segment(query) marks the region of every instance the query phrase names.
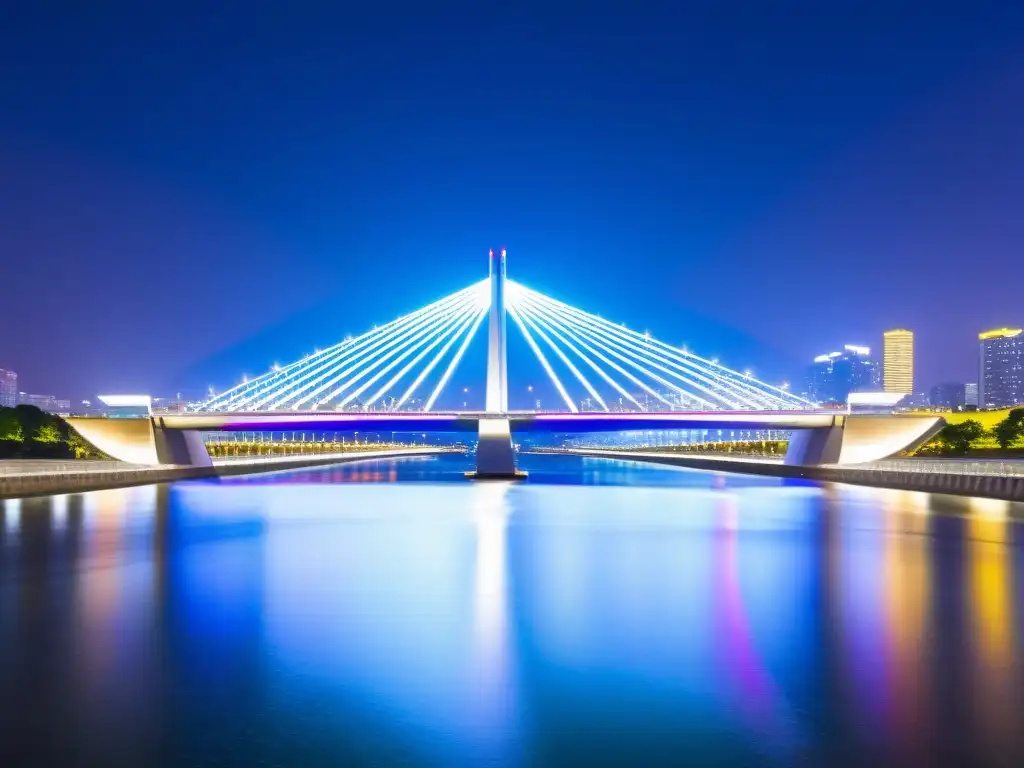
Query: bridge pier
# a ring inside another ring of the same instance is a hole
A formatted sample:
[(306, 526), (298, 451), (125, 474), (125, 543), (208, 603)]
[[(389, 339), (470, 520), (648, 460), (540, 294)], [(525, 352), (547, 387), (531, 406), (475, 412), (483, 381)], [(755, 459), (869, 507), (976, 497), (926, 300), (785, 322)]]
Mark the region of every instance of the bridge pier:
[(470, 473), (470, 477), (477, 479), (513, 479), (525, 477), (525, 473), (517, 472), (509, 418), (481, 418), (479, 423), (476, 472)]
[(212, 460), (202, 438), (201, 432), (194, 430), (170, 430), (164, 428), (162, 419), (153, 419), (154, 441), (158, 463), (199, 467), (213, 466)]
[(139, 465), (172, 465), (202, 467), (212, 466), (212, 460), (204, 444), (200, 429), (166, 428), (163, 417), (151, 418), (68, 418), (67, 422), (91, 444), (114, 459)]
[(478, 479), (499, 478), (523, 478), (526, 474), (517, 471), (508, 410), (505, 287), (506, 275), (506, 251), (503, 247), (498, 251), (490, 250), (489, 274), (491, 298), (489, 317), (485, 415), (478, 420), (477, 470), (468, 476)]
[(829, 426), (795, 431), (790, 435), (788, 447), (784, 459), (784, 464), (793, 465), (814, 466), (839, 463), (844, 441), (844, 428), (843, 417), (837, 417), (839, 422)]

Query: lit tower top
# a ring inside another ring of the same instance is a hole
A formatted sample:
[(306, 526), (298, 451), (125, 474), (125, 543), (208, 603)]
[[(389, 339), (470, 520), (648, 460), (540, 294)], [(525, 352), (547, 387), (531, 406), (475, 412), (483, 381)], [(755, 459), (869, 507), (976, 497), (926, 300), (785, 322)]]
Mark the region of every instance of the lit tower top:
[(883, 388), (885, 392), (909, 394), (913, 392), (914, 377), (913, 372), (914, 348), (914, 337), (911, 331), (904, 329), (892, 329), (883, 334), (884, 341), (883, 358)]

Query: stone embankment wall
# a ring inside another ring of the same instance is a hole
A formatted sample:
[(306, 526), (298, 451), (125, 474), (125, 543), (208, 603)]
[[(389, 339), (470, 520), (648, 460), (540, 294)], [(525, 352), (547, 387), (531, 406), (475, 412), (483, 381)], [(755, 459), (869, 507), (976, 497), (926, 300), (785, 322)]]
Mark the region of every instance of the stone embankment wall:
[(794, 478), (914, 491), (984, 497), (1024, 502), (1024, 476), (1007, 476), (943, 472), (910, 471), (834, 466), (795, 466), (765, 461), (720, 459), (683, 455), (580, 449), (563, 451), (577, 455), (640, 461), (680, 466), (702, 470)]
[(425, 447), (392, 451), (370, 452), (300, 457), (270, 461), (257, 459), (252, 461), (239, 460), (207, 467), (168, 466), (164, 467), (135, 467), (114, 462), (111, 470), (97, 469), (91, 461), (89, 471), (75, 471), (73, 461), (55, 462), (55, 471), (26, 474), (0, 474), (0, 498), (15, 498), (28, 496), (70, 493), (181, 480), (272, 472), (309, 467), (406, 456), (433, 455), (443, 449)]

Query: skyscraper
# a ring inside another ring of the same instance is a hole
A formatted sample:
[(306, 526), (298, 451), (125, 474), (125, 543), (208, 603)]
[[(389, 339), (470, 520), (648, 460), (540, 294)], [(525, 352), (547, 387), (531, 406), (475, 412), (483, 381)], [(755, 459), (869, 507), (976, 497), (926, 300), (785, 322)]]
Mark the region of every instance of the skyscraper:
[(912, 393), (914, 381), (913, 372), (913, 332), (903, 329), (895, 329), (884, 332), (883, 371), (883, 388), (885, 392), (904, 393)]
[[(929, 403), (932, 407), (941, 408), (948, 408), (951, 410), (960, 410), (966, 405), (966, 384), (950, 382), (933, 386), (930, 393)], [(974, 405), (976, 405), (976, 396)]]
[(40, 395), (21, 392), (18, 397), (19, 404), (32, 405), (47, 413), (69, 415), (70, 411), (70, 400), (65, 400), (59, 399), (51, 395)]
[(843, 352), (834, 352), (816, 357), (808, 370), (807, 383), (807, 392), (810, 399), (820, 403), (834, 402), (839, 403), (846, 403), (850, 393), (878, 390), (879, 382), (878, 364), (870, 359), (870, 348), (854, 345), (845, 345)]
[(13, 407), (18, 404), (17, 373), (9, 370), (0, 369), (0, 407)]
[(1024, 404), (1024, 339), (1021, 328), (1001, 328), (979, 334), (980, 349), (979, 362), (979, 406), (983, 408), (998, 408)]
[(972, 382), (964, 384), (965, 392), (965, 406), (972, 406), (977, 408), (979, 404), (979, 388), (977, 383)]

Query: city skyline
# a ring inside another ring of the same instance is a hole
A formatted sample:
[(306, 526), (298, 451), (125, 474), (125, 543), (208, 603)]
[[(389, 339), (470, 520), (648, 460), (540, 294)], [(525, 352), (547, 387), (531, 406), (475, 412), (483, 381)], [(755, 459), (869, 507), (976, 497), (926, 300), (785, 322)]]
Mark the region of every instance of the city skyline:
[(67, 7), (76, 24), (56, 25), (45, 10), (21, 6), (6, 19), (0, 98), (6, 109), (0, 156), (10, 194), (0, 212), (0, 277), (28, 287), (5, 296), (7, 317), (26, 319), (0, 343), (0, 362), (41, 390), (80, 398), (105, 390), (168, 392), (234, 384), (234, 377), (388, 321), (479, 274), (478, 255), (497, 241), (510, 248), (512, 275), (566, 300), (775, 381), (798, 376), (808, 358), (842, 338), (874, 345), (884, 329), (901, 325), (917, 333), (920, 383), (973, 379), (977, 332), (1022, 323), (1015, 287), (1024, 277), (1018, 250), (1024, 234), (1016, 203), (1024, 194), (1019, 128), (1024, 122), (1024, 63), (1020, 58), (1022, 9), (980, 2), (968, 17), (946, 10), (902, 16), (881, 5), (836, 22), (829, 8), (790, 17), (768, 9), (739, 18), (725, 9), (682, 10), (667, 4), (628, 14), (550, 7), (429, 13), (411, 4), (401, 12), (330, 9), (279, 18), (232, 8), (171, 17), (127, 3), (115, 10)]

